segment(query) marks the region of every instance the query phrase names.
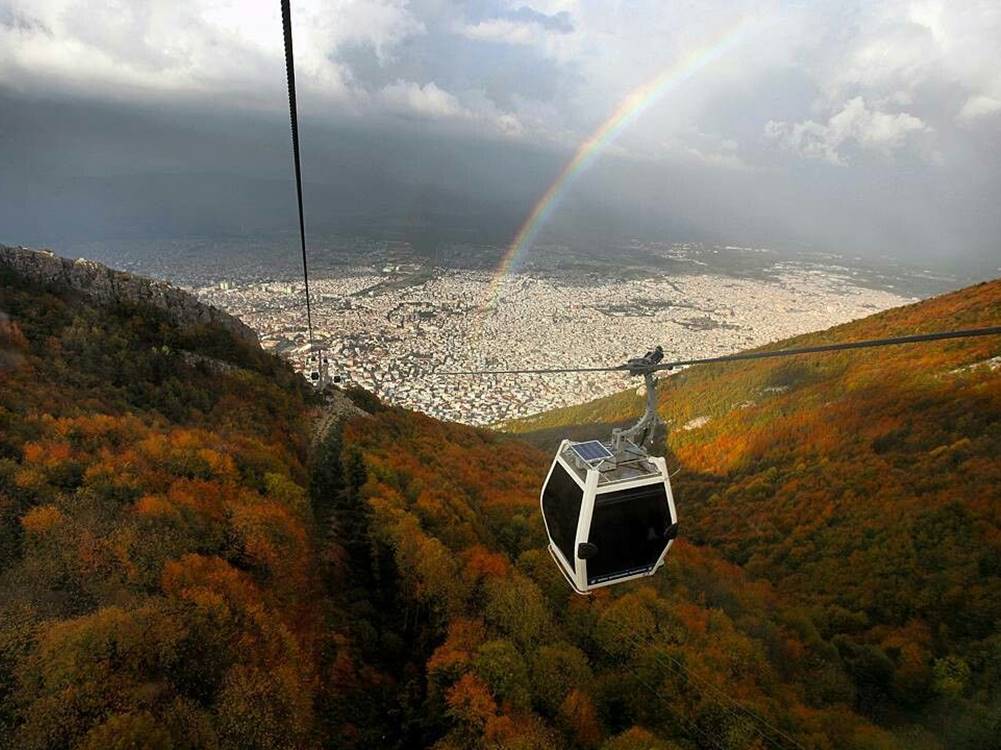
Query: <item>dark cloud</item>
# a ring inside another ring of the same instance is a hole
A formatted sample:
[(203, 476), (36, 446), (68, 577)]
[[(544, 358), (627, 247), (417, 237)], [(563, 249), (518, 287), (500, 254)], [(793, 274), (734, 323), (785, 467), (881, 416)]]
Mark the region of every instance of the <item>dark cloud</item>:
[[(295, 216), (290, 187), (287, 121), (279, 115), (239, 116), (187, 107), (150, 108), (63, 100), (0, 99), (6, 117), (0, 150), (0, 243), (61, 245), (86, 240), (241, 235), (292, 231)], [(581, 175), (554, 213), (541, 241), (572, 241), (601, 252), (625, 238), (714, 241), (906, 257), (955, 264), (958, 257), (975, 270), (996, 259), (1001, 223), (993, 204), (1001, 186), (996, 177), (956, 189), (966, 178), (960, 173), (945, 181), (929, 165), (910, 171), (867, 168), (862, 175), (805, 161), (793, 171), (752, 171), (708, 166), (697, 159), (659, 162), (606, 158)], [(311, 232), (403, 238), (428, 246), (444, 242), (507, 243), (569, 154), (512, 143), (392, 127), (333, 127), (313, 116), (303, 120), (307, 208)]]
[(426, 33), (409, 39), (397, 46), (391, 59), (381, 61), (369, 45), (349, 45), (338, 51), (337, 60), (350, 70), (352, 79), (367, 90), (378, 90), (403, 79), (423, 84), (433, 82), (443, 89), (468, 98), (471, 92), (480, 92), (502, 110), (511, 110), (518, 99), (550, 103), (570, 97), (582, 83), (575, 65), (562, 64), (546, 57), (534, 48), (510, 45), (487, 45), (454, 33), (451, 29), (429, 23)]

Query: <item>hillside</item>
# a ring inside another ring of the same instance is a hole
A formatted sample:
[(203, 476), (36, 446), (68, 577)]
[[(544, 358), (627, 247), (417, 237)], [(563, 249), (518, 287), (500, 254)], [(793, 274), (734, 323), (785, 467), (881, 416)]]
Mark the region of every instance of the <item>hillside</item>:
[(72, 290), (102, 305), (138, 304), (155, 308), (169, 321), (181, 327), (206, 325), (225, 330), (237, 338), (252, 344), (257, 343), (257, 334), (239, 319), (212, 306), (204, 304), (182, 290), (168, 283), (114, 270), (102, 264), (83, 258), (74, 261), (56, 255), (50, 251), (0, 245), (0, 266), (35, 284)]
[[(313, 569), (312, 522), (307, 496), (308, 392), (300, 377), (229, 327), (193, 322), (211, 316), (177, 290), (173, 300), (196, 315), (188, 324), (153, 300), (100, 298), (57, 277), (46, 284), (0, 265), (0, 748), (304, 747), (317, 736), (312, 716), (323, 610), (308, 594), (319, 589)], [(128, 277), (123, 280), (134, 291), (145, 282)]]
[[(748, 748), (803, 747), (907, 747), (851, 709), (855, 690), (836, 649), (818, 634), (807, 613), (782, 602), (767, 583), (755, 583), (711, 551), (682, 541), (657, 578), (582, 598), (571, 593), (549, 560), (537, 508), (538, 483), (548, 457), (524, 445), (485, 432), (388, 409), (369, 419), (353, 421), (327, 443), (328, 465), (339, 467), (323, 490), (334, 501), (349, 559), (350, 584), (362, 588), (346, 629), (359, 644), (358, 657), (386, 673), (409, 676), (396, 690), (401, 704), (394, 712), (405, 731), (395, 737), (404, 746), (528, 748)], [(353, 727), (363, 748), (385, 727)]]
[[(769, 581), (783, 598), (803, 607), (822, 637), (836, 646), (860, 693), (857, 705), (877, 720), (893, 723), (917, 716), (942, 737), (972, 725), (997, 734), (1001, 680), (1001, 535), (1001, 359), (1001, 340), (990, 339), (691, 368), (660, 381), (659, 406), (671, 427), (667, 448), (679, 499), (679, 511), (688, 541), (714, 549), (755, 579)], [(995, 281), (887, 312), (851, 324), (777, 344), (775, 348), (994, 324), (1001, 320), (1001, 282)], [(601, 422), (616, 423), (641, 410), (639, 396), (631, 391), (507, 426), (540, 444), (551, 444), (563, 425), (583, 425), (578, 432), (602, 434)]]
[[(174, 316), (151, 301), (100, 298), (58, 280), (33, 279), (0, 269), (0, 688), (0, 748), (277, 748), (348, 747), (698, 749), (831, 748), (997, 748), (1001, 661), (998, 466), (1001, 371), (990, 368), (1001, 342), (982, 340), (806, 361), (687, 371), (665, 382), (662, 408), (677, 426), (708, 416), (702, 428), (672, 431), (669, 444), (684, 534), (657, 577), (583, 597), (572, 595), (547, 556), (537, 494), (550, 456), (527, 442), (383, 406), (366, 393), (350, 394), (367, 413), (337, 422), (313, 449), (309, 443), (321, 404), (289, 368), (225, 326)], [(796, 342), (990, 323), (1001, 318), (1001, 285), (994, 283), (868, 319)], [(541, 421), (624, 417), (635, 408), (631, 393)]]

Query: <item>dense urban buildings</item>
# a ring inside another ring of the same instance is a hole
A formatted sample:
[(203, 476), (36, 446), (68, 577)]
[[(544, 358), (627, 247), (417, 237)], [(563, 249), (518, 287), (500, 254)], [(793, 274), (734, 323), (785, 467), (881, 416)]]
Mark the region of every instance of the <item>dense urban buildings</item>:
[[(722, 273), (685, 251), (685, 245), (666, 248), (673, 261), (689, 259), (690, 270), (683, 273), (649, 271), (605, 277), (591, 269), (561, 274), (551, 270), (533, 270), (501, 276), (485, 271), (436, 266), (416, 261), (349, 265), (311, 282), (315, 339), (326, 350), (332, 372), (374, 392), (387, 401), (446, 419), (475, 424), (488, 424), (598, 397), (621, 389), (630, 383), (618, 373), (533, 376), (451, 376), (442, 374), (454, 370), (616, 365), (661, 343), (669, 359), (724, 354), (852, 320), (908, 301), (896, 291), (860, 283), (846, 266), (777, 261), (763, 274)], [(227, 281), (194, 287), (199, 297), (238, 316), (258, 331), (263, 344), (303, 368), (307, 344), (302, 282), (284, 281)], [(721, 248), (729, 254), (759, 252), (741, 248)]]

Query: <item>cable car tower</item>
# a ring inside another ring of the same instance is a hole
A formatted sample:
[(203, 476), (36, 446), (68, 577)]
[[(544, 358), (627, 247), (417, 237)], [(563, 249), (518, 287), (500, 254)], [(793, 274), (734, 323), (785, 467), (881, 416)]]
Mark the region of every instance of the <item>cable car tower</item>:
[(329, 382), (329, 361), (324, 350), (318, 347), (310, 346), (306, 357), (304, 371), (307, 381), (318, 389), (322, 391)]
[(664, 444), (653, 437), (664, 424), (657, 412), (655, 373), (685, 366), (773, 358), (996, 335), (1001, 335), (1001, 325), (983, 328), (949, 331), (778, 350), (746, 352), (716, 357), (664, 362), (661, 346), (618, 366), (445, 372), (441, 375), (539, 375), (573, 373), (621, 372), (633, 377), (643, 376), (645, 387), (645, 411), (637, 422), (629, 428), (613, 429), (609, 439), (575, 442), (565, 439), (559, 445), (540, 492), (540, 506), (549, 542), (548, 549), (560, 572), (577, 593), (586, 594), (594, 589), (652, 575), (659, 569), (678, 534), (678, 518), (665, 458), (650, 453)]

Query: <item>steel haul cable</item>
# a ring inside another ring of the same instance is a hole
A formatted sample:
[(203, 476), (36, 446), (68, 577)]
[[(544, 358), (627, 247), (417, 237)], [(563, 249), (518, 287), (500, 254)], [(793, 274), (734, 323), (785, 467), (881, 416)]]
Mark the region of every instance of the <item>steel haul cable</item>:
[[(725, 704), (717, 698), (706, 696), (705, 687), (692, 677), (688, 670), (683, 667), (679, 669), (671, 664), (667, 664), (654, 653), (649, 653), (650, 657), (663, 669), (672, 672), (682, 678), (686, 684), (695, 688), (699, 695), (708, 699), (708, 701), (716, 705), (739, 724), (742, 720), (746, 721), (748, 717), (740, 716), (734, 708)], [(782, 749), (774, 740), (763, 732), (759, 727), (751, 725), (751, 729), (765, 742), (775, 748)], [(638, 638), (628, 639), (626, 639), (634, 648), (638, 649), (642, 646), (648, 647), (652, 644), (641, 643)], [(631, 670), (636, 677), (640, 679), (634, 670)], [(694, 720), (689, 720), (694, 724)]]
[[(718, 750), (725, 750), (714, 737), (701, 727), (693, 719), (687, 718), (680, 712), (673, 709), (661, 694), (661, 690), (644, 679), (634, 670), (627, 669), (639, 682), (657, 698), (663, 700), (667, 710), (689, 734), (689, 736), (697, 735)], [(613, 662), (620, 660), (601, 644), (596, 642), (597, 647), (608, 656)]]
[[(786, 732), (776, 727), (755, 711), (732, 698), (719, 688), (706, 680), (696, 675), (677, 659), (666, 653), (661, 652), (666, 659), (662, 659), (654, 649), (655, 644), (643, 641), (639, 636), (620, 633), (624, 641), (638, 651), (642, 648), (659, 666), (681, 677), (700, 694), (716, 705), (735, 720), (751, 720), (750, 727), (764, 742), (779, 750), (789, 747), (805, 750), (804, 746)], [(642, 679), (635, 669), (628, 669), (632, 674), (658, 697), (662, 697), (659, 690), (655, 689)], [(685, 720), (691, 728), (697, 728), (697, 724), (691, 719)], [(598, 645), (608, 656), (613, 656), (605, 647)], [(700, 735), (706, 737), (704, 730), (699, 730)], [(776, 739), (781, 738), (782, 744)]]
[[(697, 675), (679, 660), (668, 653), (662, 652), (663, 660), (653, 649), (654, 644), (642, 642), (639, 637), (625, 638), (635, 648), (644, 647), (650, 650), (651, 657), (661, 666), (666, 667), (692, 685), (702, 694), (713, 693), (709, 698), (735, 719), (743, 718), (752, 720), (756, 725), (752, 728), (765, 742), (780, 749), (784, 746), (776, 742), (776, 736), (799, 750), (805, 750), (802, 744), (785, 732), (767, 721), (762, 715), (731, 697), (720, 688), (714, 685), (706, 679)], [(761, 729), (767, 730), (768, 735)]]
[(298, 212), (299, 230), (306, 304), (307, 323), (310, 352), (313, 352), (313, 333), (305, 232), (298, 120), (291, 18), (290, 0), (281, 0), (285, 58), (291, 129)]
[[(669, 370), (680, 366), (773, 358), (806, 354), (830, 352), (968, 338), (996, 335), (1001, 335), (1001, 326), (937, 332), (926, 334), (918, 334), (888, 338), (857, 341), (781, 350), (737, 353), (723, 356), (675, 361), (640, 367), (639, 372), (649, 372)], [(495, 375), (518, 374), (549, 374), (595, 372), (630, 372), (637, 368), (625, 364), (609, 367), (550, 368), (473, 371), (451, 371), (436, 373), (440, 375)]]

